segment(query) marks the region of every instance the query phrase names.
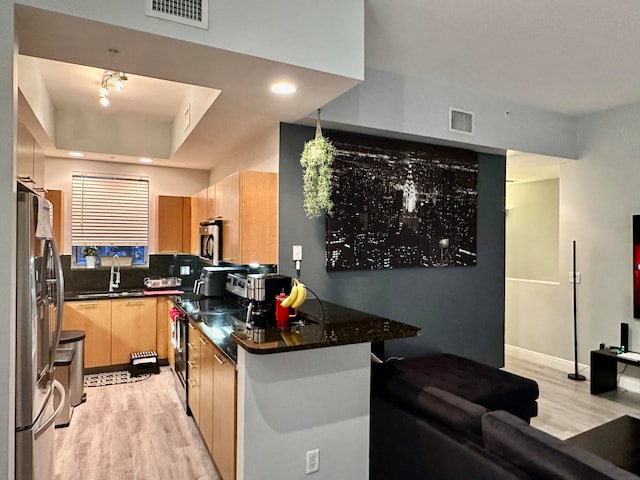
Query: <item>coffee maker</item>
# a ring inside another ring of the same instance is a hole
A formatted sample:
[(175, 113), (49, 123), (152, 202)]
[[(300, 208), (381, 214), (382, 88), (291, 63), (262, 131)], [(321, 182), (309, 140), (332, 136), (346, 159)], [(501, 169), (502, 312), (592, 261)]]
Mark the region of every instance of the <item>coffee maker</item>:
[(291, 277), (278, 274), (249, 274), (247, 277), (247, 296), (248, 302), (246, 323), (247, 325), (247, 337), (251, 340), (259, 342), (261, 338), (264, 339), (265, 329), (276, 327), (275, 312), (275, 300), (278, 295), (283, 292), (289, 294), (291, 287)]

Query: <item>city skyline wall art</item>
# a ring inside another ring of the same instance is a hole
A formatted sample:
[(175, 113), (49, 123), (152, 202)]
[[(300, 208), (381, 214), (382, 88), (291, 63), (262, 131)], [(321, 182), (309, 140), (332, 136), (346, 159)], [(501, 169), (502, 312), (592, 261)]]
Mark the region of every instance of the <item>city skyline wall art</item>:
[(336, 154), (333, 162), (332, 187), (333, 215), (326, 215), (326, 271), (363, 270), (427, 267), (471, 266), (476, 265), (476, 239), (478, 158), (474, 151), (350, 133), (325, 132), (336, 148)]

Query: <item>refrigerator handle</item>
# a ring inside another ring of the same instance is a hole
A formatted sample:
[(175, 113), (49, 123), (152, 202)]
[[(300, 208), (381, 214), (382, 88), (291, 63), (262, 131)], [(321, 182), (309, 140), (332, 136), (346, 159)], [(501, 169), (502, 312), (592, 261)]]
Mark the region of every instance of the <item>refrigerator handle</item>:
[(35, 440), (41, 434), (47, 430), (55, 420), (57, 416), (64, 406), (66, 401), (66, 392), (62, 384), (57, 380), (53, 380), (53, 389), (50, 393), (55, 396), (53, 390), (57, 390), (60, 394), (60, 401), (51, 416), (38, 427), (33, 433)]
[(53, 367), (54, 362), (59, 342), (60, 335), (62, 327), (64, 304), (64, 283), (62, 262), (59, 254), (55, 240), (52, 238), (47, 240), (50, 246), (53, 255), (56, 283), (56, 307), (56, 326), (52, 343), (50, 355), (51, 365)]

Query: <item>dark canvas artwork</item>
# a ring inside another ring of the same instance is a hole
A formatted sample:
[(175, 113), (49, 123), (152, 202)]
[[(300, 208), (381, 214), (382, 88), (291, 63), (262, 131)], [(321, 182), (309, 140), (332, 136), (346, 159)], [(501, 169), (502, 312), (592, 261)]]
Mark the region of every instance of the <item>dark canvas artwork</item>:
[(333, 165), (332, 186), (333, 215), (326, 216), (326, 268), (330, 271), (423, 267), (471, 266), (476, 264), (477, 175), (478, 169), (477, 154), (473, 151), (354, 134), (330, 133), (326, 135), (337, 149)]

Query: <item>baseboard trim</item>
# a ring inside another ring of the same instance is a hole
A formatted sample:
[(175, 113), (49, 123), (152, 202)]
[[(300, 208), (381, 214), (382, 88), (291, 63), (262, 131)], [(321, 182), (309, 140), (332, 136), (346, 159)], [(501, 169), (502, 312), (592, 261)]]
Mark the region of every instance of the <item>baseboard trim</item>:
[[(529, 350), (523, 348), (505, 344), (505, 353), (519, 359), (532, 362), (546, 367), (561, 371), (565, 371), (568, 373), (573, 373), (574, 367), (574, 362), (568, 360)], [(636, 393), (640, 393), (640, 378), (632, 375), (621, 375), (618, 382), (618, 387), (625, 390)], [(585, 364), (578, 363), (578, 370), (589, 382), (590, 376), (590, 366)], [(640, 367), (629, 366), (636, 372), (640, 372)], [(618, 371), (622, 371), (623, 366), (621, 366)]]
[[(574, 362), (564, 359), (514, 346), (505, 344), (505, 354), (508, 354), (516, 358), (536, 363), (540, 365), (569, 373), (573, 373), (574, 369)], [(589, 379), (590, 377), (590, 369), (589, 365), (578, 363), (578, 371)]]

